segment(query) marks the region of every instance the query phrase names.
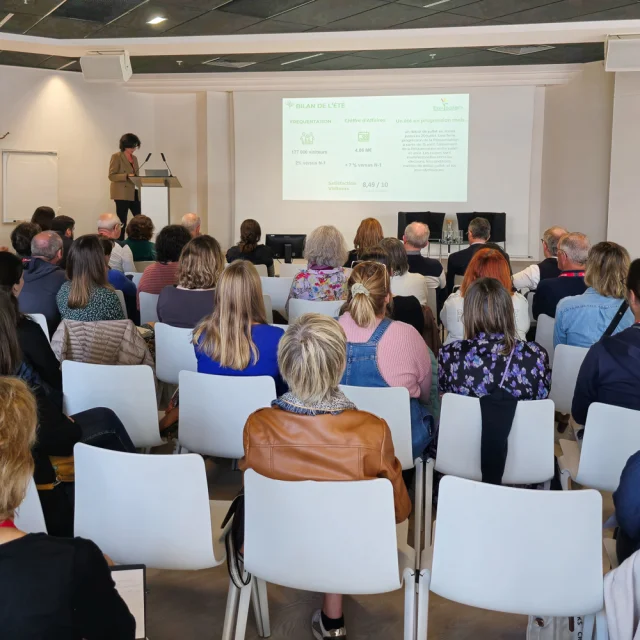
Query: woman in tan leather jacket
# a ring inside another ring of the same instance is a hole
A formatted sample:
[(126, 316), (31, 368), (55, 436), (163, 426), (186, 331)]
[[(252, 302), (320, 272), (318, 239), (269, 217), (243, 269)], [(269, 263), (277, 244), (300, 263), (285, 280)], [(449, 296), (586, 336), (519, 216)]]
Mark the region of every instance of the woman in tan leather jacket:
[[(346, 365), (346, 336), (338, 322), (328, 317), (315, 314), (305, 314), (293, 323), (280, 341), (278, 359), (281, 374), (291, 390), (273, 402), (271, 407), (258, 410), (249, 417), (244, 430), (244, 457), (239, 464), (241, 469), (251, 469), (270, 478), (291, 481), (311, 480), (320, 481), (337, 481), (388, 478), (393, 485), (396, 521), (401, 522), (409, 516), (411, 504), (402, 476), (401, 464), (395, 457), (390, 430), (385, 421), (367, 412), (359, 411), (338, 388)], [(346, 638), (342, 607), (342, 595), (325, 593), (323, 609), (315, 612), (312, 619), (312, 630), (315, 638)]]

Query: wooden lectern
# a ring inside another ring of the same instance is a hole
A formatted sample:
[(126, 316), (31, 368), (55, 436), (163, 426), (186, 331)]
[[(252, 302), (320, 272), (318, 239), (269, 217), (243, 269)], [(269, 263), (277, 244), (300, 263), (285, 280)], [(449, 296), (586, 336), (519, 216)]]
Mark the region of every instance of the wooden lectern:
[(170, 224), (170, 189), (183, 187), (177, 177), (173, 176), (137, 176), (129, 179), (140, 189), (141, 209), (141, 213), (151, 218), (154, 224), (156, 234), (165, 226)]

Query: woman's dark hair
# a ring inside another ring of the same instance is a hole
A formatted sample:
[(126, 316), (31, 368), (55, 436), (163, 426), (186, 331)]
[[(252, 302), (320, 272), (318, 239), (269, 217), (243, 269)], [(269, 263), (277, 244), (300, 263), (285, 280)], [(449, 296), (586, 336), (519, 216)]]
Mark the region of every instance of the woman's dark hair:
[(631, 263), (628, 274), (626, 284), (628, 290), (633, 292), (638, 302), (640, 302), (640, 259), (636, 259)]
[(16, 252), (17, 255), (21, 257), (31, 257), (31, 242), (34, 236), (42, 231), (39, 225), (29, 222), (24, 222), (19, 224), (18, 224), (12, 232), (10, 238), (12, 246)]
[(122, 153), (126, 149), (135, 149), (141, 147), (141, 142), (139, 138), (135, 134), (131, 133), (127, 133), (122, 135), (119, 142), (119, 148)]
[(19, 283), (23, 273), (23, 265), (21, 259), (9, 252), (0, 252), (0, 288), (10, 292), (13, 286)]
[(15, 299), (11, 294), (4, 290), (0, 290), (0, 376), (11, 376), (16, 375), (19, 366), (22, 360), (22, 355), (18, 340), (16, 327), (18, 319), (16, 311), (16, 304)]
[(53, 220), (56, 217), (53, 208), (46, 206), (39, 206), (35, 211), (31, 218), (31, 222), (38, 225), (41, 229), (43, 231), (51, 230)]
[(261, 229), (259, 223), (253, 219), (247, 219), (242, 222), (240, 229), (240, 241), (237, 245), (242, 253), (252, 253), (256, 248), (261, 236)]
[(178, 262), (183, 248), (191, 239), (191, 235), (187, 229), (181, 225), (168, 225), (159, 232), (156, 238), (156, 251), (157, 261), (161, 263)]
[(111, 256), (113, 248), (114, 242), (113, 240), (103, 235), (98, 236), (104, 252), (105, 257)]
[(377, 262), (383, 264), (387, 268), (388, 272), (390, 268), (390, 256), (387, 250), (381, 245), (377, 245), (366, 250), (362, 253), (360, 260), (364, 262)]
[(154, 229), (153, 221), (148, 217), (144, 215), (138, 215), (133, 217), (126, 227), (126, 231), (128, 239), (135, 240), (150, 241), (153, 235)]
[(67, 260), (67, 266), (66, 270), (67, 276), (71, 283), (67, 304), (70, 309), (85, 308), (89, 303), (93, 291), (98, 287), (110, 288), (107, 281), (107, 271), (103, 246), (98, 235), (85, 235), (76, 239), (71, 246)]

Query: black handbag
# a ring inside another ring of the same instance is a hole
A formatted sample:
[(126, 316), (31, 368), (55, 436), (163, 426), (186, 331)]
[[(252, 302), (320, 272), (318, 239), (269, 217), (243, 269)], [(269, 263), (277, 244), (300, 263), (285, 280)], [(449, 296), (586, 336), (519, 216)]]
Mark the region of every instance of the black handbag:
[(230, 577), (236, 587), (240, 590), (251, 582), (251, 575), (244, 570), (244, 560), (242, 551), (244, 544), (245, 510), (244, 512), (244, 489), (242, 489), (239, 494), (235, 497), (222, 523), (223, 529), (231, 519), (231, 527), (225, 538), (225, 544), (227, 560), (227, 564)]

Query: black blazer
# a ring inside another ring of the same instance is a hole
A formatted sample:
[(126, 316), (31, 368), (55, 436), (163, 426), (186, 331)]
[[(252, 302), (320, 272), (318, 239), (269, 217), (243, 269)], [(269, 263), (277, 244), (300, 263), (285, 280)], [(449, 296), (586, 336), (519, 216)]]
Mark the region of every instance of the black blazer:
[(455, 282), (455, 275), (464, 276), (466, 270), (471, 260), (477, 251), (484, 248), (488, 248), (497, 249), (506, 259), (512, 274), (509, 255), (498, 245), (494, 243), (488, 242), (474, 244), (460, 251), (450, 254), (448, 258), (446, 284), (447, 296), (452, 293)]

